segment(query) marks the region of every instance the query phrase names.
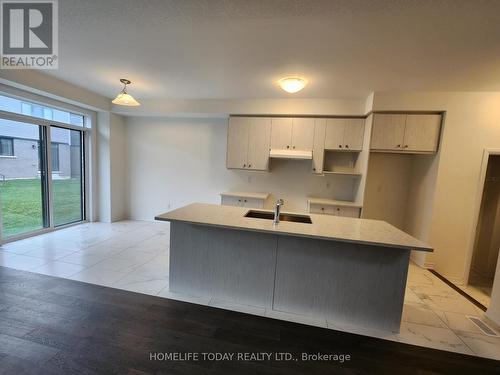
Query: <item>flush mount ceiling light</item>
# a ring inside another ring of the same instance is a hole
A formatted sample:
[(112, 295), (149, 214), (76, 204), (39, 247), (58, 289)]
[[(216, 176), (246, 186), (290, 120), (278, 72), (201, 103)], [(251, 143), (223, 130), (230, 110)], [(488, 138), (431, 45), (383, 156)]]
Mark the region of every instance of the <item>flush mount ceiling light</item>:
[(126, 92), (126, 86), (132, 83), (130, 81), (126, 79), (120, 79), (120, 80), (124, 85), (123, 89), (122, 90), (112, 102), (114, 104), (126, 106), (138, 106), (141, 104), (137, 101), (130, 95)]
[(283, 90), (289, 93), (295, 93), (301, 90), (306, 86), (308, 82), (304, 79), (299, 77), (286, 77), (279, 80), (278, 83)]

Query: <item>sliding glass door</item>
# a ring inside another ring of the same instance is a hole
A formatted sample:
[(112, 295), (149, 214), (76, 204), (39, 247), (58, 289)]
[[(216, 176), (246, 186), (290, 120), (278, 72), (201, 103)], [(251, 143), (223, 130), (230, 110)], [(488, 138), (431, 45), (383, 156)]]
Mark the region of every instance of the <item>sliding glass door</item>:
[(84, 219), (84, 198), (83, 141), (83, 132), (81, 131), (51, 126), (51, 163), (52, 195), (53, 219), (54, 226), (58, 226), (80, 221)]
[(60, 226), (79, 222), (85, 220), (85, 149), (86, 130), (84, 116), (59, 109), (25, 101), (0, 94), (0, 243), (6, 240), (13, 240), (35, 234)]
[(0, 191), (2, 227), (2, 237), (6, 238), (23, 235), (49, 227), (47, 176), (47, 155), (45, 147), (46, 141), (46, 131), (44, 127), (38, 125), (5, 119), (0, 119)]

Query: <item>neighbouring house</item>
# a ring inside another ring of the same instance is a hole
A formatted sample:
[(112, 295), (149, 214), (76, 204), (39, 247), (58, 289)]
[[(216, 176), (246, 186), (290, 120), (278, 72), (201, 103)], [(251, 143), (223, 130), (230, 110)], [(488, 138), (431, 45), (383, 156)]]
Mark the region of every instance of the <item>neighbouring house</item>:
[[(40, 127), (36, 125), (1, 119), (0, 124), (0, 176), (5, 179), (36, 178), (40, 177), (40, 140), (43, 135), (40, 134)], [(79, 134), (61, 128), (53, 127), (51, 134), (51, 142), (50, 149), (52, 178), (76, 178), (80, 176), (81, 151)], [(29, 116), (42, 117), (47, 120), (62, 121), (67, 119), (57, 118), (60, 111), (31, 103), (23, 102), (0, 96), (0, 108), (9, 107), (12, 112), (12, 105), (20, 107), (17, 112)], [(73, 122), (80, 121), (81, 115), (68, 114), (75, 117)], [(67, 117), (67, 112), (60, 112)]]

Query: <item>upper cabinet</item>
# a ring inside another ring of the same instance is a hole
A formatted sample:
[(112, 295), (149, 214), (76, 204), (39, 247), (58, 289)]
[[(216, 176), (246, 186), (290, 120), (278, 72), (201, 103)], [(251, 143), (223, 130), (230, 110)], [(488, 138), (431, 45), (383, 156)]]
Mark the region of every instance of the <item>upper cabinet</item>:
[(232, 169), (268, 170), (269, 158), (269, 146), (271, 130), (271, 122), (270, 118), (258, 117), (230, 117), (228, 129), (226, 168)]
[(250, 125), (248, 148), (247, 168), (257, 170), (268, 170), (269, 162), (269, 155), (271, 127), (271, 123), (270, 118), (252, 118)]
[(441, 125), (441, 115), (437, 114), (375, 114), (374, 117), (371, 141), (371, 149), (377, 151), (383, 151), (413, 153), (434, 153), (437, 151)]
[(314, 128), (313, 147), (312, 172), (316, 174), (322, 174), (323, 172), (324, 157), (325, 135), (327, 119), (314, 119)]
[(375, 114), (374, 116), (371, 141), (371, 149), (380, 150), (402, 150), (406, 119), (406, 115), (402, 114)]
[(302, 150), (313, 150), (314, 134), (315, 122), (313, 118), (293, 118), (292, 137), (292, 142), (291, 144), (293, 149)]
[(437, 152), (441, 125), (441, 115), (407, 115), (406, 121), (405, 134), (403, 144), (403, 148), (407, 151), (430, 152)]
[(325, 145), (325, 149), (330, 150), (355, 151), (361, 151), (363, 147), (363, 143), (365, 124), (365, 119), (346, 118), (346, 119), (338, 118), (328, 119), (326, 125)]
[(270, 143), (272, 149), (283, 149), (306, 150), (313, 150), (314, 132), (314, 119), (310, 118), (272, 118), (271, 121), (272, 124), (271, 129), (271, 139)]
[(226, 167), (232, 169), (242, 169), (247, 167), (248, 157), (248, 143), (250, 123), (250, 118), (240, 117), (231, 117), (229, 120), (227, 144)]

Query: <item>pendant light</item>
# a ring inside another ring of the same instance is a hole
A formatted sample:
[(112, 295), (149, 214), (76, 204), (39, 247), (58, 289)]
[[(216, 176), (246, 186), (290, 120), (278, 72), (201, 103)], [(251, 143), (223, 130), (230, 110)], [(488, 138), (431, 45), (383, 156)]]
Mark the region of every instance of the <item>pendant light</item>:
[(120, 82), (124, 84), (124, 86), (122, 90), (112, 102), (114, 104), (126, 106), (138, 106), (141, 104), (137, 101), (130, 95), (126, 92), (126, 86), (132, 83), (130, 82), (132, 81), (125, 79), (120, 79)]

